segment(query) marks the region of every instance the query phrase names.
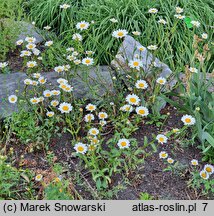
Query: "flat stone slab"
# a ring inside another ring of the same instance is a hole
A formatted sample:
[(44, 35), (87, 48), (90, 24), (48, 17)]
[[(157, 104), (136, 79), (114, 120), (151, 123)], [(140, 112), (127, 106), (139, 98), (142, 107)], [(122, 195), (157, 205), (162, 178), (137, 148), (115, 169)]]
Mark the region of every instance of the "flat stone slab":
[(30, 23), (29, 23), (22, 21), (17, 21), (16, 24), (18, 26), (20, 30), (20, 34), (18, 35), (17, 40), (25, 40), (26, 37), (32, 37), (36, 38), (36, 42), (34, 43), (40, 43), (44, 41), (43, 37), (39, 34), (39, 30), (33, 25)]
[[(69, 84), (73, 86), (74, 90), (73, 93), (76, 98), (89, 99), (98, 99), (103, 97), (107, 93), (113, 93), (113, 83), (111, 77), (112, 77), (111, 73), (114, 72), (107, 66), (101, 66), (99, 67), (94, 67), (82, 70), (77, 71), (77, 75), (71, 80), (69, 80)], [(14, 112), (17, 112), (19, 109), (16, 104), (10, 104), (8, 101), (8, 96), (14, 94), (18, 96), (24, 93), (24, 79), (29, 78), (25, 73), (17, 72), (18, 73), (4, 74), (0, 74), (0, 118), (5, 117), (10, 115)], [(56, 72), (47, 72), (40, 75), (44, 76), (47, 80), (46, 87), (47, 90), (59, 89), (59, 84), (57, 83), (57, 79), (63, 77)], [(75, 73), (72, 70), (71, 73)]]

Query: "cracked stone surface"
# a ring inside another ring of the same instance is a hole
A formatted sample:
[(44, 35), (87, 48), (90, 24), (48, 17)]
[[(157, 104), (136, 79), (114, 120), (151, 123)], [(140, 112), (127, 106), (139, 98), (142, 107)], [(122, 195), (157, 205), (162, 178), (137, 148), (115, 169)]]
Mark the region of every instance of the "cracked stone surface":
[[(107, 66), (102, 66), (98, 67), (92, 67), (87, 70), (83, 70), (77, 71), (77, 77), (68, 81), (74, 88), (73, 92), (75, 97), (78, 98), (91, 99), (104, 97), (102, 96), (108, 92), (111, 93), (113, 92), (113, 85), (111, 77), (112, 70)], [(13, 112), (19, 110), (17, 104), (10, 104), (8, 101), (8, 96), (14, 94), (18, 96), (22, 94), (24, 90), (24, 82), (23, 84), (24, 79), (28, 78), (26, 74), (19, 72), (8, 74), (0, 74), (0, 118), (8, 116)], [(59, 84), (55, 81), (62, 76), (55, 72), (48, 72), (46, 73), (41, 73), (41, 75), (47, 78), (47, 82), (46, 87), (51, 90), (54, 89), (58, 89)], [(71, 73), (75, 73), (72, 70)]]

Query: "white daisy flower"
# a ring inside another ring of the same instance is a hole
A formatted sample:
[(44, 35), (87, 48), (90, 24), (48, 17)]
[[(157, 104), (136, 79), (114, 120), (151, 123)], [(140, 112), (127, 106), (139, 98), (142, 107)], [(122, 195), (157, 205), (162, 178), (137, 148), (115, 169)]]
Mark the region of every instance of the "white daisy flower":
[(202, 33), (202, 35), (201, 35), (203, 39), (207, 39), (208, 38), (208, 34), (206, 33)]
[(112, 34), (112, 36), (117, 38), (121, 38), (125, 37), (128, 33), (127, 31), (123, 29), (121, 29), (114, 31)]
[(161, 85), (164, 85), (166, 83), (166, 79), (162, 77), (160, 77), (155, 81)]
[(61, 10), (62, 9), (66, 9), (65, 10), (71, 7), (69, 4), (64, 4), (60, 5)]
[(52, 28), (49, 26), (45, 26), (44, 29), (46, 30), (50, 30)]
[(94, 120), (95, 118), (93, 114), (87, 114), (87, 116), (86, 114), (84, 118), (85, 122), (90, 122)]
[(52, 44), (53, 46), (53, 41), (46, 41), (45, 44), (45, 46), (50, 47)]
[(118, 20), (114, 18), (112, 18), (109, 20), (113, 23), (118, 23)]
[(57, 78), (57, 83), (62, 84), (67, 84), (68, 82), (69, 81), (63, 78), (59, 78), (58, 80)]
[(203, 179), (207, 180), (209, 178), (209, 174), (204, 170), (203, 169), (200, 173), (200, 175)]
[(119, 109), (125, 112), (132, 112), (133, 111), (133, 107), (131, 105), (127, 104), (123, 106)]
[(198, 164), (198, 160), (194, 159), (190, 161), (192, 162), (191, 163), (193, 166), (197, 166)]
[(159, 154), (159, 158), (160, 158), (164, 159), (168, 157), (168, 153), (165, 151), (161, 151)]
[(32, 85), (32, 80), (30, 79), (25, 79), (24, 82), (25, 85)]
[(189, 71), (193, 73), (198, 73), (198, 69), (193, 67), (191, 67), (190, 66)]
[(54, 68), (54, 71), (58, 73), (60, 73), (64, 71), (64, 67), (62, 66), (58, 66)]
[(91, 58), (87, 57), (87, 58), (82, 59), (82, 64), (89, 66), (89, 65), (93, 65), (94, 61), (93, 58)]
[(52, 96), (52, 92), (49, 90), (45, 90), (43, 93), (44, 97), (51, 97)]
[(62, 89), (66, 92), (70, 92), (73, 91), (73, 87), (71, 85), (67, 84), (65, 88)]
[(147, 11), (150, 13), (154, 14), (158, 12), (159, 11), (155, 8), (151, 8)]
[(33, 50), (36, 46), (34, 43), (30, 43), (26, 45), (26, 48), (29, 50)]
[(39, 82), (38, 81), (34, 81), (33, 79), (32, 84), (33, 86), (37, 86)]
[(51, 102), (51, 106), (55, 107), (59, 105), (59, 101), (57, 100), (52, 100)]
[(108, 114), (105, 112), (99, 112), (98, 114), (98, 118), (103, 120), (107, 118), (108, 118)]
[(16, 103), (18, 98), (17, 97), (16, 95), (10, 95), (8, 98), (9, 102), (13, 104), (15, 104)]
[(81, 35), (77, 33), (76, 33), (72, 35), (72, 38), (73, 40), (82, 41), (82, 39), (83, 39)]
[(17, 41), (16, 42), (17, 47), (18, 46), (23, 44), (23, 40), (19, 40)]
[(75, 65), (77, 65), (81, 64), (82, 61), (78, 59), (76, 59), (73, 61)]
[(43, 176), (41, 174), (37, 174), (39, 175), (36, 175), (35, 180), (36, 181), (40, 182), (42, 180)]
[(179, 7), (176, 7), (176, 13), (178, 14), (183, 13), (183, 8)]
[(178, 19), (182, 20), (186, 17), (183, 15), (179, 14), (175, 14), (174, 17), (178, 18)]
[(79, 142), (80, 143), (75, 144), (74, 149), (75, 149), (77, 153), (85, 154), (86, 153), (88, 149), (87, 145)]
[(94, 112), (92, 111), (96, 110), (97, 107), (93, 104), (90, 103), (85, 107), (87, 111)]
[(120, 149), (123, 149), (131, 147), (130, 146), (130, 141), (128, 139), (122, 138), (124, 139), (119, 139), (117, 144)]
[(137, 49), (142, 52), (146, 50), (146, 48), (142, 46), (137, 46)]
[(167, 143), (168, 138), (164, 135), (160, 134), (156, 136), (156, 141), (157, 139), (159, 143), (164, 144), (162, 143)]
[(26, 41), (29, 43), (35, 43), (36, 42), (36, 38), (32, 37), (26, 37), (25, 40)]
[(190, 115), (185, 115), (183, 116), (182, 116), (181, 120), (184, 124), (185, 125), (194, 125), (196, 121), (195, 118)]
[(58, 96), (59, 94), (60, 96), (60, 91), (58, 90), (53, 90), (51, 91), (52, 95)]
[(167, 162), (170, 164), (174, 163), (174, 159), (170, 158), (169, 159), (168, 157)]
[(143, 65), (141, 61), (142, 60), (136, 59), (132, 60), (131, 60), (128, 65), (129, 65), (130, 68), (134, 68), (138, 70), (140, 70), (140, 67), (143, 67)]
[(54, 112), (49, 111), (49, 112), (46, 113), (46, 116), (51, 117), (55, 116), (54, 115)]
[(106, 125), (107, 123), (107, 121), (103, 120), (102, 119), (99, 123), (102, 127)]
[(0, 62), (0, 68), (4, 68), (9, 65), (8, 64), (7, 62), (6, 62)]
[(150, 45), (146, 47), (150, 50), (156, 50), (158, 48), (157, 45)]
[(65, 50), (68, 52), (73, 52), (74, 50), (74, 48), (72, 47), (70, 47)]
[(142, 35), (141, 34), (141, 32), (137, 31), (133, 31), (132, 34), (136, 36)]
[(198, 27), (196, 28), (200, 27), (200, 22), (196, 21), (191, 21), (191, 24), (196, 27)]
[(85, 54), (89, 55), (93, 55), (95, 52), (90, 50), (85, 52), (87, 53)]
[(159, 18), (158, 23), (165, 25), (167, 24), (167, 21), (163, 19), (160, 19)]
[(99, 134), (99, 130), (96, 128), (91, 128), (88, 133), (91, 135), (96, 136)]
[(139, 89), (146, 89), (148, 86), (147, 82), (144, 80), (137, 80), (136, 84), (135, 85), (136, 88)]
[(70, 103), (68, 103), (64, 102), (60, 104), (58, 109), (62, 112), (60, 113), (70, 113), (68, 112), (72, 111), (73, 108)]
[(210, 175), (214, 173), (214, 166), (210, 165), (211, 164), (207, 164), (204, 166), (204, 170)]
[(38, 104), (40, 101), (40, 99), (35, 97), (33, 98), (31, 98), (30, 101), (32, 104)]
[(21, 51), (20, 57), (29, 56), (31, 56), (32, 52), (31, 52), (27, 50), (22, 50), (24, 51)]
[(32, 51), (35, 56), (37, 56), (41, 53), (40, 50), (39, 50), (36, 48), (35, 47)]
[(42, 75), (38, 80), (40, 84), (45, 84), (47, 82), (47, 78), (46, 80)]
[(37, 66), (37, 62), (35, 61), (31, 61), (27, 62), (27, 67), (29, 68), (33, 68)]
[(82, 21), (76, 24), (76, 28), (82, 30), (80, 31), (88, 29), (89, 25), (89, 23), (84, 21)]
[(147, 116), (149, 113), (148, 109), (145, 107), (141, 106), (136, 108), (136, 113), (139, 115), (143, 116)]
[(137, 95), (133, 94), (129, 94), (128, 96), (127, 94), (126, 101), (131, 105), (138, 105), (140, 101), (140, 99)]

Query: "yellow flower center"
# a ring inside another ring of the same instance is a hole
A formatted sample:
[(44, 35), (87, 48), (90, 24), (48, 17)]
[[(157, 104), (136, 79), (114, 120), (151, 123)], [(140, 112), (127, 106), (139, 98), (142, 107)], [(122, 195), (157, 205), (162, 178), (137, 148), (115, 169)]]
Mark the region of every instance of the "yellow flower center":
[(87, 25), (83, 23), (81, 25), (80, 23), (80, 28), (83, 28)]
[(100, 118), (105, 118), (105, 114), (101, 113), (103, 114), (100, 114)]
[(121, 144), (122, 147), (124, 147), (128, 144), (124, 141), (122, 141)]
[(50, 97), (51, 95), (52, 94), (48, 93), (47, 92), (46, 97)]
[(164, 138), (162, 137), (160, 137), (159, 140), (160, 142), (164, 142)]
[(118, 36), (121, 37), (125, 34), (122, 32), (118, 32)]
[(201, 175), (202, 178), (206, 178), (207, 176), (207, 175), (204, 171)]
[(133, 62), (133, 64), (135, 67), (139, 66), (139, 62), (135, 62), (137, 61)]
[(143, 83), (139, 83), (139, 87), (142, 88), (144, 88), (145, 85)]
[(191, 121), (191, 119), (190, 118), (186, 118), (185, 121), (186, 123), (190, 123)]
[(69, 107), (67, 106), (63, 106), (62, 108), (64, 111), (68, 111), (69, 109)]
[(85, 61), (86, 64), (90, 64), (91, 61), (88, 59)]
[(163, 80), (159, 80), (159, 83), (162, 84), (165, 82)]
[(163, 154), (161, 155), (163, 158), (167, 156), (166, 155), (165, 153), (161, 153)]
[(15, 98), (11, 98), (12, 103), (14, 100), (15, 102)]
[(92, 134), (96, 134), (97, 133), (96, 130), (92, 130), (91, 132)]
[(35, 103), (38, 101), (35, 99), (33, 99), (32, 102)]
[(134, 98), (130, 98), (130, 102), (135, 103), (136, 103), (137, 100)]
[(139, 114), (145, 114), (145, 110), (141, 109), (143, 110), (139, 110)]
[(206, 171), (209, 173), (213, 171), (212, 170), (210, 167), (206, 167)]
[(77, 150), (80, 152), (83, 152), (84, 150), (85, 149), (81, 146), (78, 146)]
[(94, 108), (94, 106), (89, 106), (88, 108), (89, 110), (93, 110)]

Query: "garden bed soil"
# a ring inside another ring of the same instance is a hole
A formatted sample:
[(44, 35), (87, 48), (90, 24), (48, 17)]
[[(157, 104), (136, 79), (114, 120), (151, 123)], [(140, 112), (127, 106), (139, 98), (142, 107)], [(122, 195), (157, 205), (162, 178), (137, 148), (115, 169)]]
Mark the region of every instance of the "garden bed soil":
[[(123, 174), (115, 174), (112, 179), (112, 183), (109, 190), (113, 190), (116, 186), (121, 185), (121, 190), (113, 196), (113, 199), (126, 200), (130, 200), (139, 199), (140, 193), (148, 193), (155, 199), (172, 199), (176, 200), (193, 199), (212, 199), (208, 196), (206, 197), (201, 195), (200, 191), (198, 191), (188, 188), (187, 183), (191, 179), (190, 170), (190, 161), (195, 158), (200, 160), (202, 156), (196, 145), (185, 148), (180, 145), (178, 140), (169, 140), (168, 144), (163, 146), (161, 145), (158, 146), (158, 151), (145, 159), (145, 162), (139, 170), (136, 170), (129, 175), (127, 184), (121, 183), (124, 181)], [(72, 186), (76, 194), (76, 192), (84, 199), (93, 199), (101, 197), (96, 197), (86, 188), (90, 185), (96, 192), (95, 185), (92, 179), (90, 172), (83, 167), (78, 165), (80, 160), (76, 157), (72, 156), (73, 149), (71, 146), (71, 135), (66, 133), (59, 137), (52, 138), (50, 145), (50, 151), (54, 152), (55, 156), (54, 161), (61, 164), (66, 167), (65, 174), (66, 175), (70, 173), (79, 172), (83, 181), (82, 183), (76, 182), (74, 176)], [(32, 170), (36, 173), (41, 173), (42, 170), (45, 173), (50, 173), (50, 167), (45, 159), (44, 153), (38, 152), (29, 153), (28, 148), (24, 145), (17, 145), (15, 138), (8, 146), (8, 148), (13, 147), (16, 154), (15, 163), (18, 168), (20, 165), (21, 155), (25, 155), (21, 163), (22, 168)], [(162, 172), (165, 167), (166, 169), (166, 164), (164, 164), (162, 159), (160, 159), (158, 154), (162, 149), (168, 152), (170, 156), (181, 164), (183, 168), (181, 173), (173, 173), (169, 171)], [(181, 115), (175, 109), (168, 105), (162, 112), (162, 114), (171, 113), (165, 125), (165, 130), (172, 130), (172, 128), (177, 128), (181, 127), (180, 119)], [(138, 131), (132, 136), (137, 139), (141, 146), (143, 143), (143, 137), (147, 136), (150, 141), (152, 138), (152, 133), (157, 134), (159, 130), (157, 126), (141, 124)], [(87, 181), (87, 185), (83, 184)]]

